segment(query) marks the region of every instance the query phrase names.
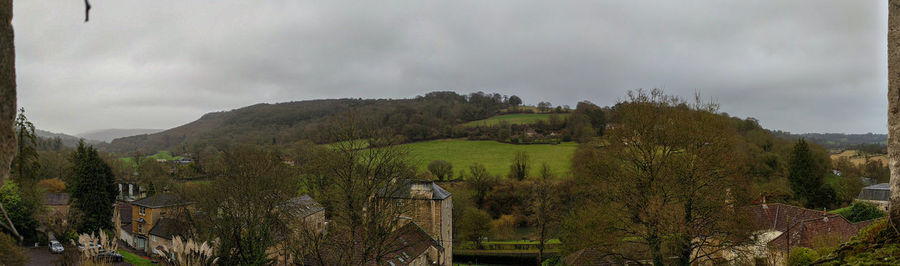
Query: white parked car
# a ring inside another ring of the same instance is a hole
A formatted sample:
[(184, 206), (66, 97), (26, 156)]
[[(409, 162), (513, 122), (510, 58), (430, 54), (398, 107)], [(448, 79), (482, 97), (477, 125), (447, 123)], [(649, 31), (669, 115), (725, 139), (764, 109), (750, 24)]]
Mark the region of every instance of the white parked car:
[(49, 251), (54, 254), (59, 254), (64, 252), (64, 248), (62, 244), (57, 241), (53, 240), (54, 241), (50, 241), (49, 247)]

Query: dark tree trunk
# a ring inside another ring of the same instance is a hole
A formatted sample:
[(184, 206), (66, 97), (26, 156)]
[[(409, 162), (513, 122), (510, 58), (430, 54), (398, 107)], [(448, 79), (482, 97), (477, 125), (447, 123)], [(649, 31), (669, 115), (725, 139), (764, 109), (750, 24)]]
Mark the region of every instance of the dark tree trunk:
[(650, 249), (650, 253), (652, 260), (653, 266), (659, 266), (664, 265), (661, 246), (661, 240), (657, 234), (652, 234), (648, 239), (648, 244)]
[(891, 194), (890, 198), (891, 206), (889, 212), (891, 222), (896, 226), (900, 226), (900, 0), (889, 0), (888, 43), (888, 72), (889, 84), (888, 98), (889, 102), (888, 119), (888, 148), (890, 175), (890, 182)]
[[(691, 246), (692, 236), (687, 232), (683, 232), (680, 241), (679, 246), (681, 254), (679, 258), (679, 265), (684, 265), (688, 266), (691, 265), (691, 260), (692, 250)], [(689, 199), (685, 205), (684, 217), (684, 221), (685, 225), (691, 225), (693, 221), (692, 208), (692, 201)]]
[[(14, 33), (11, 23), (13, 12), (12, 0), (0, 0), (0, 35), (0, 187), (9, 176), (11, 163), (16, 153), (16, 142), (15, 133), (13, 129), (16, 112), (16, 83), (15, 62)], [(0, 212), (3, 212), (3, 217), (6, 221), (0, 221), (1, 224), (9, 223), (10, 229), (21, 241), (21, 236), (19, 236), (2, 207), (0, 205)]]
[(13, 129), (16, 112), (16, 84), (15, 61), (14, 36), (13, 29), (11, 23), (13, 12), (12, 0), (0, 0), (0, 32), (0, 184), (2, 184), (9, 176), (11, 162), (15, 155), (16, 149), (16, 145), (15, 134)]

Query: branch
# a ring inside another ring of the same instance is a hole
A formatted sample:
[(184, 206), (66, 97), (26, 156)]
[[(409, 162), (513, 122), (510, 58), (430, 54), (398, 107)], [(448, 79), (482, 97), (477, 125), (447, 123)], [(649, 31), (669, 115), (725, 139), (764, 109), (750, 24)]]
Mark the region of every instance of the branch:
[(3, 207), (2, 203), (0, 203), (0, 211), (2, 211), (4, 217), (9, 224), (8, 227), (6, 224), (0, 223), (0, 225), (2, 225), (9, 230), (22, 242), (23, 238), (16, 230), (14, 225), (8, 216), (7, 213)]
[(84, 22), (87, 23), (89, 20), (89, 14), (91, 7), (90, 2), (89, 4), (88, 0), (84, 0), (85, 6), (85, 18)]

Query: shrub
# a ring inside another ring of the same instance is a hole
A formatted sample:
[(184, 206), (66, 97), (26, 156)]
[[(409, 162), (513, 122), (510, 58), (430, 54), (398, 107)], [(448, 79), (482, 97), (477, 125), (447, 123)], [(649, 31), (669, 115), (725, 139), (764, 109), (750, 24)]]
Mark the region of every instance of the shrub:
[(858, 201), (853, 203), (847, 211), (843, 215), (847, 220), (854, 223), (856, 222), (865, 221), (882, 217), (886, 216), (886, 213), (873, 204), (865, 202), (860, 202)]
[(792, 249), (788, 258), (787, 265), (792, 266), (802, 266), (809, 265), (818, 259), (818, 255), (816, 251), (806, 248), (801, 247), (797, 247)]
[(889, 223), (887, 219), (875, 221), (873, 223), (866, 227), (860, 230), (858, 234), (855, 238), (858, 241), (866, 243), (873, 243), (878, 242), (879, 235), (889, 227)]
[(15, 240), (10, 236), (4, 233), (0, 233), (0, 265), (23, 265), (27, 262), (27, 258), (22, 249), (17, 245)]

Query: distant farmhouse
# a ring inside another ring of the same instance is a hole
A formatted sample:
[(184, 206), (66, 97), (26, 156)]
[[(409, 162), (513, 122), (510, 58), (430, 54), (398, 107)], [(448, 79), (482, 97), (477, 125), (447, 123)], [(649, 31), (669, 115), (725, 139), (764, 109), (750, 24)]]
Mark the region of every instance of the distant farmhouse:
[(887, 211), (890, 205), (890, 183), (880, 183), (863, 188), (856, 200), (866, 202), (872, 203), (880, 207), (882, 210)]

